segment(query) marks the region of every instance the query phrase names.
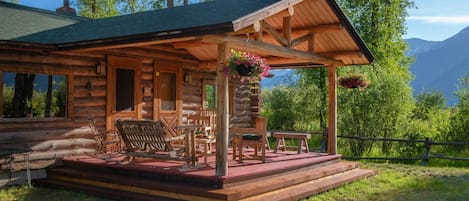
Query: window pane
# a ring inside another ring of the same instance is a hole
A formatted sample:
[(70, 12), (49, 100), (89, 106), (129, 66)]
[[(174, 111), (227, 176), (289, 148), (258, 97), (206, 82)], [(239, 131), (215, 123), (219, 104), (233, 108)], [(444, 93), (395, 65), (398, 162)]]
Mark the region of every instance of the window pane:
[(3, 72), (3, 92), (2, 96), (3, 100), (3, 118), (30, 118), (53, 117), (65, 117), (66, 109), (66, 97), (67, 93), (66, 80), (66, 76), (39, 74), (18, 73), (12, 72)]
[(134, 75), (135, 74), (134, 70), (126, 69), (121, 69), (117, 68), (116, 71), (116, 110), (119, 111), (133, 111), (134, 109), (134, 86), (135, 88)]
[(205, 108), (208, 109), (215, 109), (216, 107), (216, 86), (213, 84), (207, 84), (204, 86), (205, 94)]
[(164, 110), (176, 110), (176, 74), (172, 73), (161, 73), (160, 79), (161, 91), (161, 109)]

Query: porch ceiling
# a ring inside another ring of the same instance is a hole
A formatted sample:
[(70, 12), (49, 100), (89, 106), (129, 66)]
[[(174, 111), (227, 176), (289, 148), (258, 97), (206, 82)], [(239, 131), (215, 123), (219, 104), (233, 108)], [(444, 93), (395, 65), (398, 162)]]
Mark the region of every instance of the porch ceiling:
[[(334, 9), (335, 2), (328, 0), (304, 0), (290, 8), (293, 12), (291, 16), (291, 40), (293, 44), (289, 49), (308, 53), (312, 48), (312, 57), (317, 57), (324, 58), (324, 60), (286, 57), (277, 55), (267, 51), (260, 51), (253, 47), (253, 43), (258, 45), (258, 32), (256, 32), (255, 24), (250, 24), (244, 27), (240, 27), (236, 32), (231, 32), (220, 35), (215, 35), (217, 37), (226, 37), (229, 45), (231, 39), (237, 39), (237, 45), (231, 45), (231, 48), (240, 49), (240, 48), (266, 58), (268, 63), (274, 68), (290, 68), (322, 66), (328, 63), (326, 59), (337, 63), (341, 65), (351, 65), (370, 64), (373, 58), (371, 54), (361, 40), (355, 37), (355, 32), (348, 21), (341, 18)], [(206, 40), (207, 36), (198, 36), (187, 40), (177, 41), (170, 41), (164, 44), (167, 50), (172, 49), (171, 51), (187, 52), (193, 60), (196, 60), (199, 68), (209, 70), (215, 70), (217, 55), (217, 43), (224, 41), (214, 41)], [(287, 8), (264, 19), (259, 23), (265, 23), (262, 33), (262, 42), (267, 45), (284, 46), (265, 26), (269, 26), (282, 36), (284, 36), (284, 18), (290, 15)], [(158, 44), (154, 45), (152, 44), (140, 47), (150, 49), (157, 49), (162, 45)], [(240, 41), (246, 41), (245, 47), (241, 47)], [(313, 44), (311, 46), (308, 41), (312, 37)], [(210, 37), (214, 35), (207, 35)]]

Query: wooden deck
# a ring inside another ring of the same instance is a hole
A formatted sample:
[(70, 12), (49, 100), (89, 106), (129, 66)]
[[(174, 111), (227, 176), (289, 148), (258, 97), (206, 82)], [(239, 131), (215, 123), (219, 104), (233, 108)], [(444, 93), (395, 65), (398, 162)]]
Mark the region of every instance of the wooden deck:
[(65, 158), (62, 166), (55, 167), (48, 170), (48, 178), (44, 180), (39, 180), (37, 184), (54, 187), (63, 187), (87, 192), (93, 194), (118, 200), (295, 200), (310, 196), (361, 178), (373, 175), (374, 171), (360, 169), (358, 163), (340, 161), (340, 155), (326, 155), (312, 152), (300, 154), (293, 152), (283, 152), (275, 153), (268, 151), (266, 163), (253, 160), (247, 160), (242, 163), (233, 160), (229, 160), (229, 176), (217, 177), (215, 173), (215, 158), (210, 156), (206, 167), (185, 171), (178, 170), (185, 164), (183, 162), (138, 158), (126, 165), (123, 155), (114, 155), (107, 159), (84, 155)]

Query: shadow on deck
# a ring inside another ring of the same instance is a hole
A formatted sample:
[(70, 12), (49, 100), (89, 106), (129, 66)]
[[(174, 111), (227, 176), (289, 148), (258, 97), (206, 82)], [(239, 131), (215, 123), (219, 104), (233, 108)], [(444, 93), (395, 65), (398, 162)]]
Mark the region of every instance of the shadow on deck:
[(63, 165), (49, 169), (47, 179), (37, 181), (39, 185), (54, 187), (64, 187), (118, 200), (295, 200), (319, 193), (344, 184), (353, 181), (375, 174), (374, 171), (360, 169), (358, 163), (340, 161), (340, 155), (328, 155), (311, 152), (304, 154), (298, 154), (289, 151), (278, 153), (268, 152), (266, 163), (254, 160), (246, 160), (241, 163), (233, 160), (229, 160), (228, 176), (215, 176), (215, 156), (209, 156), (207, 166), (182, 172), (178, 170), (185, 164), (183, 162), (138, 158), (125, 165), (124, 155), (116, 155), (106, 158), (85, 155), (69, 157), (63, 160)]

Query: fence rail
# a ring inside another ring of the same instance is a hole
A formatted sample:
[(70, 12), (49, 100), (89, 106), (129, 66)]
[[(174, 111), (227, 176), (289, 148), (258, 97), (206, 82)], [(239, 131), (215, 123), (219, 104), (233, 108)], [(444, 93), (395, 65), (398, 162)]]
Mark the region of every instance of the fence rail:
[[(360, 159), (369, 160), (422, 160), (422, 165), (428, 164), (429, 160), (433, 158), (438, 159), (456, 160), (463, 161), (469, 161), (469, 158), (451, 156), (447, 156), (439, 154), (433, 153), (431, 151), (432, 146), (469, 146), (469, 142), (435, 142), (429, 138), (414, 140), (404, 139), (382, 138), (378, 138), (357, 136), (341, 135), (337, 135), (338, 138), (359, 140), (362, 141), (385, 141), (389, 142), (412, 143), (423, 143), (425, 149), (425, 153), (420, 156), (416, 157), (409, 157), (405, 158), (403, 157), (399, 158), (395, 157), (394, 158), (390, 157), (350, 157), (346, 156), (342, 157), (345, 159), (360, 160)], [(327, 144), (327, 137), (326, 133), (324, 131), (323, 138), (323, 144)], [(321, 146), (321, 151), (326, 151), (325, 147)]]

